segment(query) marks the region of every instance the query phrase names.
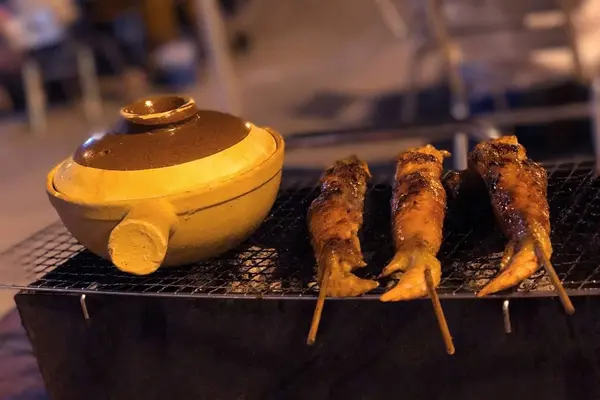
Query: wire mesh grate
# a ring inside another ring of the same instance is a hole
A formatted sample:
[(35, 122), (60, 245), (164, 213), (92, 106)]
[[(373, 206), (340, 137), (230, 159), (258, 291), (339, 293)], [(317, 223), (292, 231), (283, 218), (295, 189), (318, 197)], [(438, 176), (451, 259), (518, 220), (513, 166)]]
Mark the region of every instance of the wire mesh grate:
[[(306, 223), (306, 209), (318, 193), (318, 174), (308, 173), (303, 175), (286, 177), (271, 213), (255, 234), (242, 246), (218, 258), (183, 267), (162, 269), (149, 276), (139, 277), (122, 273), (109, 263), (85, 250), (59, 222), (50, 226), (0, 256), (0, 287), (46, 291), (148, 295), (184, 296), (273, 297), (314, 298), (317, 293), (314, 275), (315, 262), (310, 245)], [(552, 261), (569, 294), (600, 294), (600, 180), (593, 179), (593, 161), (558, 163), (547, 165), (549, 175), (548, 198), (550, 204), (554, 252)], [(445, 225), (444, 242), (439, 254), (443, 267), (442, 281), (439, 288), (440, 297), (470, 297), (496, 274), (506, 241), (497, 228), (488, 201), (473, 197), (466, 206), (450, 200)], [(365, 204), (365, 222), (360, 236), (367, 267), (358, 272), (361, 276), (376, 277), (393, 253), (390, 226), (389, 202), (391, 194), (388, 177), (380, 176), (379, 180), (370, 186)], [(540, 270), (516, 288), (498, 295), (505, 297), (524, 296), (553, 296), (552, 286), (544, 272)], [(382, 282), (382, 287), (363, 297), (376, 299), (390, 282)]]

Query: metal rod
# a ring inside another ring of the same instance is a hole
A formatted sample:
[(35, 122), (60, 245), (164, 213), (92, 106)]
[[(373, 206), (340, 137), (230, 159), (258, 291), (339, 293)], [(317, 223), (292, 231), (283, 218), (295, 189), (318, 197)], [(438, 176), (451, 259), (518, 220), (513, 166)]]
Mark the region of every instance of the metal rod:
[(430, 45), (427, 41), (423, 42), (418, 39), (413, 39), (410, 45), (410, 50), (408, 55), (406, 68), (407, 74), (406, 85), (407, 83), (406, 91), (402, 99), (401, 112), (401, 119), (404, 124), (409, 124), (413, 122), (418, 115), (419, 109), (419, 103), (418, 92), (419, 88), (421, 65), (421, 61), (430, 49)]
[(222, 98), (224, 110), (235, 115), (241, 115), (243, 111), (241, 96), (234, 67), (229, 48), (223, 21), (216, 0), (195, 0), (196, 11), (201, 21), (198, 27), (201, 37), (206, 37), (208, 46), (209, 58), (212, 63), (212, 68), (217, 80), (219, 92), (218, 97)]
[(43, 80), (39, 64), (36, 60), (32, 58), (26, 59), (22, 68), (22, 77), (26, 95), (27, 111), (31, 132), (37, 135), (45, 132), (47, 128), (46, 99)]
[(561, 8), (565, 18), (565, 23), (564, 28), (569, 41), (569, 48), (571, 52), (574, 70), (574, 72), (578, 80), (582, 81), (584, 80), (584, 76), (576, 32), (573, 21), (572, 14), (573, 5), (571, 0), (557, 0)]
[(476, 130), (480, 130), (482, 125), (505, 126), (540, 124), (572, 119), (588, 118), (591, 112), (589, 102), (583, 102), (560, 106), (548, 107), (543, 107), (486, 114), (473, 118), (466, 122), (457, 122), (426, 126), (400, 127), (394, 129), (371, 126), (335, 131), (330, 131), (310, 133), (301, 133), (289, 136), (287, 145), (287, 149), (335, 145), (368, 141), (372, 142), (411, 138), (425, 138), (431, 140), (437, 137), (443, 137), (461, 131), (470, 135)]
[(460, 67), (461, 59), (460, 52), (456, 44), (452, 40), (448, 32), (445, 14), (443, 11), (443, 0), (427, 0), (427, 13), (434, 36), (443, 55), (448, 69), (448, 75), (450, 86), (453, 96), (450, 113), (458, 120), (464, 120), (470, 115), (466, 87), (461, 74)]
[(542, 107), (493, 113), (486, 115), (482, 115), (482, 119), (488, 121), (496, 126), (509, 125), (519, 125), (545, 123), (567, 119), (573, 119), (589, 116), (589, 102), (583, 102), (581, 103), (574, 103), (566, 105), (551, 107)]
[(90, 49), (86, 46), (78, 46), (77, 55), (78, 73), (82, 92), (82, 98), (84, 112), (87, 120), (94, 127), (100, 123), (103, 113), (101, 95), (95, 65), (94, 57)]
[(402, 15), (392, 1), (388, 0), (375, 0), (377, 7), (380, 12), (381, 17), (384, 23), (389, 29), (393, 35), (397, 39), (405, 39), (407, 35), (408, 31), (407, 25), (404, 20)]
[(82, 294), (80, 297), (80, 304), (85, 321), (90, 320), (90, 315), (87, 307), (86, 300), (86, 294)]
[(505, 333), (508, 334), (512, 333), (512, 328), (510, 316), (509, 305), (509, 300), (504, 300), (503, 304), (502, 305), (502, 309)]
[(418, 77), (417, 77), (419, 69), (417, 67), (420, 60), (420, 49), (418, 44), (413, 42), (410, 46), (411, 47), (407, 59), (408, 64), (406, 70), (408, 75), (406, 80), (407, 88), (402, 100), (401, 109), (401, 119), (403, 123), (408, 124), (414, 121), (418, 110), (418, 95), (415, 82), (417, 81)]

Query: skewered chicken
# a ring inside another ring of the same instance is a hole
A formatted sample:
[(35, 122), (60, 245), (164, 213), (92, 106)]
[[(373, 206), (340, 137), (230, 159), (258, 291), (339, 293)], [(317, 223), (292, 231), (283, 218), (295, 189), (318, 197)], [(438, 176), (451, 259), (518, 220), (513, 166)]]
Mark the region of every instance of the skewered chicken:
[(318, 281), (322, 282), (325, 273), (329, 273), (326, 295), (338, 297), (355, 296), (368, 292), (378, 286), (377, 281), (360, 278), (351, 272), (366, 265), (362, 256), (358, 233), (363, 221), (363, 207), (367, 180), (371, 176), (367, 165), (355, 156), (352, 156), (336, 162), (332, 168), (326, 170), (321, 180), (321, 193), (312, 203), (308, 212), (309, 226), (311, 241), (318, 265)]
[(380, 297), (383, 302), (415, 299), (428, 294), (425, 277), (425, 271), (429, 267), (435, 287), (439, 285), (441, 277), (441, 266), (436, 256), (441, 245), (443, 224), (446, 206), (446, 194), (441, 181), (443, 158), (451, 155), (446, 151), (440, 151), (430, 145), (408, 150), (400, 155), (396, 170), (392, 201), (393, 235), (396, 252), (392, 260), (383, 270), (382, 276), (390, 276), (399, 271), (404, 272), (395, 286)]
[(547, 200), (547, 174), (543, 167), (527, 158), (525, 148), (518, 143), (516, 136), (508, 136), (478, 144), (469, 155), (469, 168), (478, 173), (486, 184), (496, 217), (503, 231), (509, 240), (500, 265), (501, 273), (483, 288), (477, 295), (481, 297), (516, 285), (536, 272), (541, 264), (536, 253), (536, 241), (548, 260), (553, 252), (550, 237), (549, 207)]

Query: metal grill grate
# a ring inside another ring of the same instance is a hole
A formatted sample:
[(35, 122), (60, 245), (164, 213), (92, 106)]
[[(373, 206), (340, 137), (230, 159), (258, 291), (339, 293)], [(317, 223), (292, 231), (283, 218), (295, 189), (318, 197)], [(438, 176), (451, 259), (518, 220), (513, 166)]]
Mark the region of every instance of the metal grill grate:
[[(0, 286), (13, 288), (62, 292), (182, 296), (274, 297), (316, 297), (314, 277), (314, 259), (308, 238), (305, 215), (308, 206), (318, 192), (316, 174), (286, 178), (270, 215), (256, 233), (240, 248), (216, 259), (185, 267), (160, 270), (150, 276), (138, 277), (121, 273), (108, 262), (93, 255), (76, 242), (60, 223), (54, 224), (0, 256)], [(554, 248), (553, 263), (569, 294), (600, 294), (600, 180), (593, 179), (592, 170), (594, 163), (585, 161), (546, 165), (549, 172), (549, 198), (553, 230), (552, 237)], [(497, 229), (488, 202), (473, 198), (466, 212), (451, 201), (445, 227), (445, 240), (439, 255), (443, 268), (443, 276), (439, 291), (441, 297), (472, 297), (497, 271), (505, 240)], [(361, 233), (364, 255), (369, 266), (358, 273), (364, 276), (376, 276), (392, 255), (389, 202), (391, 190), (384, 176), (370, 188), (365, 206), (365, 224)], [(536, 275), (522, 283), (519, 287), (500, 296), (553, 296), (552, 287), (541, 269)], [(380, 288), (364, 297), (375, 298), (384, 290)]]

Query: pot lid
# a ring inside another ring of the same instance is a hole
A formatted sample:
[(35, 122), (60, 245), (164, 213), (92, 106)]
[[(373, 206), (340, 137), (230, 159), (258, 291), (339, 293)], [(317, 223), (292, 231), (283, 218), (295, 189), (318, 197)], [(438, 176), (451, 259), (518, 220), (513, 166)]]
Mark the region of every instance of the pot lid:
[(111, 132), (96, 138), (91, 138), (78, 148), (73, 158), (79, 164), (89, 167), (112, 170), (137, 170), (167, 167), (207, 157), (231, 147), (246, 138), (250, 131), (250, 124), (237, 117), (216, 111), (198, 110), (193, 99), (177, 96), (157, 96), (137, 101), (121, 109), (122, 122)]
[(139, 199), (163, 196), (205, 187), (210, 188), (258, 166), (276, 151), (276, 142), (270, 132), (234, 116), (214, 111), (198, 110), (193, 99), (177, 96), (162, 96), (143, 99), (121, 109), (122, 122), (113, 131), (91, 137), (76, 150), (75, 154), (59, 167), (53, 179), (55, 189), (64, 195), (91, 202), (100, 202)]

